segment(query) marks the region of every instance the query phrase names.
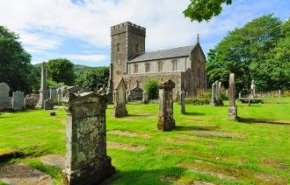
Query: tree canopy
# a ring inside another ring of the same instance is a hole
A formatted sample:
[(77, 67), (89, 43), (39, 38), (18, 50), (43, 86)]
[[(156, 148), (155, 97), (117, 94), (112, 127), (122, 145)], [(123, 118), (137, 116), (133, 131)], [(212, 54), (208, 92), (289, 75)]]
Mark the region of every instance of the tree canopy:
[(61, 59), (55, 59), (49, 60), (47, 65), (48, 77), (51, 80), (59, 84), (59, 83), (63, 83), (66, 85), (73, 85), (74, 83), (75, 76), (74, 73), (74, 65), (67, 59), (63, 59), (59, 58)]
[(204, 20), (207, 21), (220, 14), (222, 10), (222, 6), (224, 3), (228, 5), (232, 3), (232, 0), (190, 0), (190, 3), (183, 13), (187, 17), (192, 21), (196, 21), (200, 22)]
[(289, 66), (290, 61), (289, 58), (289, 52), (290, 48), (289, 41), (289, 21), (282, 23), (277, 17), (273, 17), (273, 15), (266, 15), (251, 21), (241, 28), (237, 28), (229, 33), (215, 48), (210, 50), (208, 54), (207, 71), (210, 83), (216, 80), (220, 80), (227, 85), (229, 72), (232, 72), (236, 74), (237, 86), (238, 91), (243, 89), (248, 90), (252, 79), (256, 80), (256, 85), (258, 89), (263, 90), (284, 89), (289, 88), (290, 75)]
[(23, 48), (21, 44), (18, 40), (19, 36), (0, 25), (0, 82), (7, 82), (10, 87), (12, 91), (19, 90), (27, 92), (31, 92), (36, 80), (34, 73), (33, 67), (30, 62), (31, 57)]

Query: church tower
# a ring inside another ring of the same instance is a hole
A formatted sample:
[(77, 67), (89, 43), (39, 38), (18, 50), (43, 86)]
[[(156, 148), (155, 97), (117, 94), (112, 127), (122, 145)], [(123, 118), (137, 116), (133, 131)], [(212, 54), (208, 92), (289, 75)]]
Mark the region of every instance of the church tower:
[(143, 54), (145, 51), (145, 45), (146, 29), (130, 22), (126, 22), (111, 27), (111, 70), (110, 79), (112, 82), (113, 88), (115, 88), (119, 80), (123, 76), (128, 73), (127, 62), (140, 54)]

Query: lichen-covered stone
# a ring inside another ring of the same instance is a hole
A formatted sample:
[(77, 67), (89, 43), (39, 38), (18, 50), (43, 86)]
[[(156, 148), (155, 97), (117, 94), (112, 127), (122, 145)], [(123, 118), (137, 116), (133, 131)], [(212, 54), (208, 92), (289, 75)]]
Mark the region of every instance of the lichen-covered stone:
[(163, 82), (159, 84), (159, 99), (160, 103), (159, 107), (158, 124), (158, 129), (163, 131), (167, 131), (171, 130), (175, 128), (175, 121), (173, 117), (173, 91), (172, 91), (175, 86), (175, 84), (173, 81), (169, 80), (170, 81)]
[(23, 110), (25, 106), (24, 97), (24, 92), (18, 91), (14, 92), (13, 91), (12, 102), (12, 109), (17, 111), (18, 110)]
[(181, 111), (182, 114), (185, 114), (186, 113), (185, 100), (185, 91), (181, 91), (180, 96)]
[(44, 109), (47, 110), (53, 110), (54, 108), (54, 101), (51, 99), (46, 99), (44, 102)]
[(113, 117), (120, 117), (127, 116), (128, 114), (126, 107), (126, 86), (124, 81), (122, 77), (117, 87), (114, 91), (114, 96), (113, 94), (114, 102)]
[(111, 158), (107, 156), (106, 137), (106, 117), (105, 113), (107, 104), (107, 100), (105, 95), (101, 95), (94, 93), (78, 96), (70, 95), (69, 102), (68, 114), (67, 129), (66, 158), (64, 174), (64, 183), (68, 185), (89, 185), (96, 184), (105, 178), (109, 177), (115, 172), (115, 168), (111, 164)]
[(235, 74), (233, 73), (231, 73), (229, 79), (229, 104), (228, 115), (229, 119), (234, 120), (238, 119), (237, 118), (237, 108), (235, 104)]
[(9, 95), (10, 88), (9, 87), (6, 83), (2, 82), (0, 84), (0, 111), (3, 110), (11, 109)]

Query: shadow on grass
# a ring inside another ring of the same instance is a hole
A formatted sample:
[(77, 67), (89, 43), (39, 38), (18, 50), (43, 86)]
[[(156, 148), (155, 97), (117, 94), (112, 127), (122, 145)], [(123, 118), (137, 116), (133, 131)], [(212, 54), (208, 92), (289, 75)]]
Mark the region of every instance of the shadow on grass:
[(205, 113), (191, 112), (186, 112), (182, 115), (198, 116), (202, 116), (207, 115)]
[(284, 122), (272, 120), (262, 119), (248, 118), (244, 118), (238, 117), (237, 121), (240, 122), (250, 124), (257, 124), (261, 123), (270, 124), (285, 125), (290, 125), (290, 122)]
[(177, 127), (173, 130), (180, 131), (211, 131), (216, 130), (219, 128), (215, 126), (175, 126)]
[(22, 158), (26, 158), (24, 157), (28, 156), (23, 153), (18, 151), (15, 151), (11, 152), (0, 155), (0, 163), (5, 163), (13, 159)]
[(111, 177), (101, 182), (100, 185), (117, 184), (152, 184), (157, 185), (176, 184), (173, 182), (176, 182), (181, 176), (185, 171), (185, 169), (183, 168), (173, 167), (171, 168), (160, 169), (154, 170), (141, 170), (125, 171), (121, 171), (117, 170), (117, 172)]
[(125, 117), (150, 117), (155, 115), (146, 114), (142, 115), (143, 114), (129, 114)]

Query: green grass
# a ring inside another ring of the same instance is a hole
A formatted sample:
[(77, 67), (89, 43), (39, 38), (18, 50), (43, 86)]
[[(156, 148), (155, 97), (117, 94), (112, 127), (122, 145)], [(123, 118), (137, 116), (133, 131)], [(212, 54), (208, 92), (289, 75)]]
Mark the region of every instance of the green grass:
[[(143, 151), (130, 151), (119, 148), (112, 148), (109, 143), (108, 154), (117, 170), (116, 174), (106, 181), (106, 183), (122, 185), (133, 184), (191, 184), (195, 181), (204, 181), (219, 184), (290, 184), (290, 124), (285, 124), (290, 122), (290, 98), (267, 98), (264, 104), (254, 104), (250, 106), (246, 104), (238, 104), (238, 114), (244, 122), (228, 121), (227, 116), (227, 101), (223, 107), (214, 107), (206, 105), (200, 106), (186, 105), (187, 115), (180, 115), (180, 105), (174, 104), (174, 117), (178, 128), (169, 132), (162, 132), (157, 130), (158, 104), (142, 104), (130, 103), (127, 107), (130, 116), (122, 118), (112, 118), (112, 105), (108, 106), (107, 113), (107, 140), (111, 143), (121, 143), (125, 145), (145, 147)], [(66, 115), (64, 109), (58, 109), (56, 118), (49, 116), (49, 111), (40, 110), (16, 113), (8, 113), (0, 114), (0, 155), (9, 151), (15, 151), (22, 152), (27, 155), (27, 159), (19, 159), (12, 162), (23, 162), (49, 174), (59, 183), (61, 182), (60, 170), (44, 165), (38, 161), (37, 156), (48, 154), (56, 154), (65, 155), (65, 123)], [(263, 121), (269, 123), (258, 123)]]

